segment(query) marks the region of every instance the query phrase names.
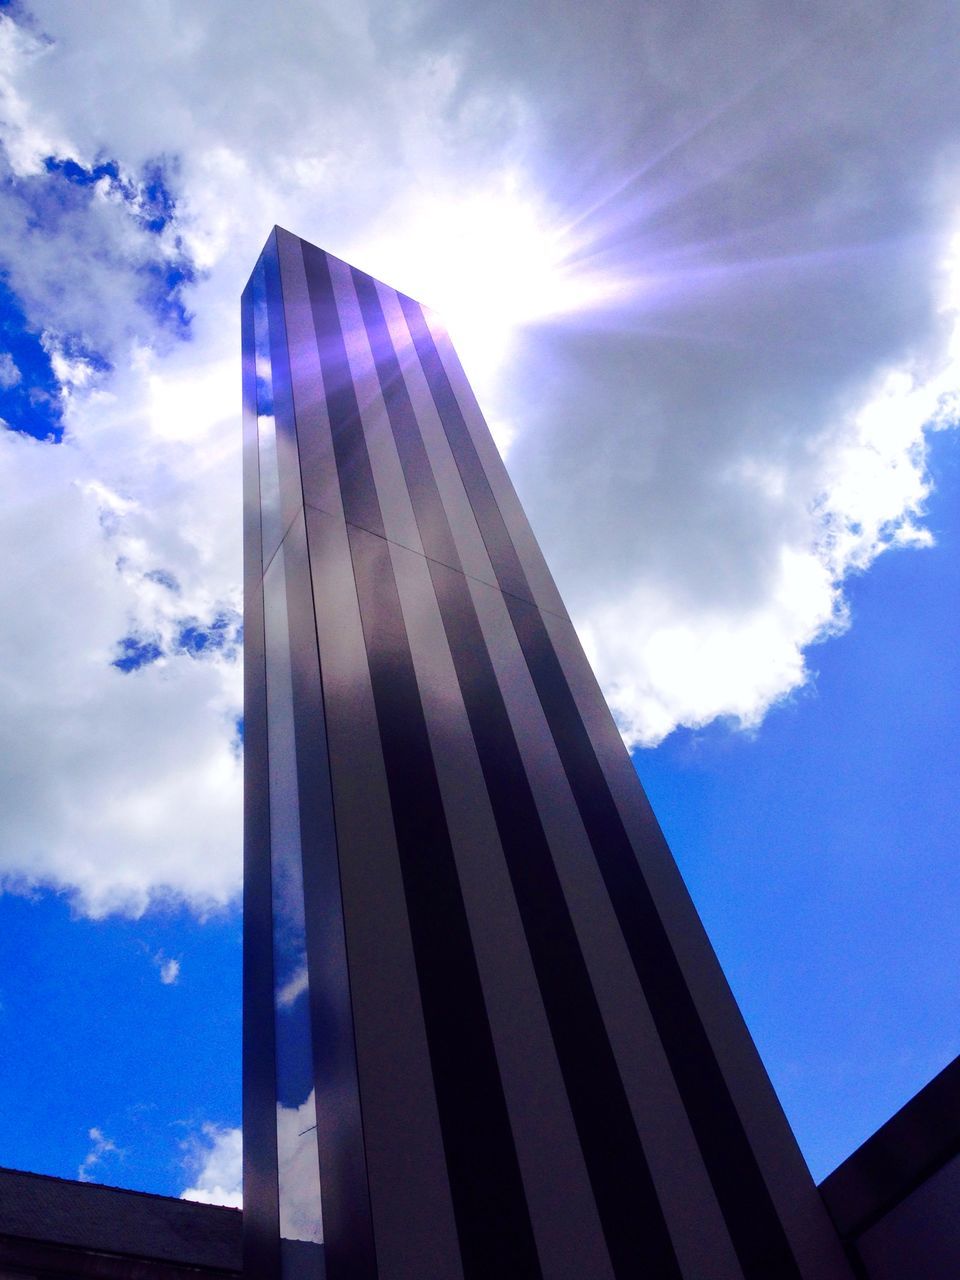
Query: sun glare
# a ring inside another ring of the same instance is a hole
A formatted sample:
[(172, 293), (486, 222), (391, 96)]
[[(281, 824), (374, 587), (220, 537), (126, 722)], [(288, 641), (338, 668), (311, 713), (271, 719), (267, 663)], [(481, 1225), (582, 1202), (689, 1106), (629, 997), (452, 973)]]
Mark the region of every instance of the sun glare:
[(522, 327), (599, 306), (616, 294), (615, 283), (587, 271), (574, 260), (581, 245), (562, 229), (558, 218), (510, 176), (493, 187), (468, 192), (423, 194), (371, 242), (365, 244), (362, 259), (365, 268), (433, 308), (441, 317), (476, 390), (491, 387), (517, 331)]

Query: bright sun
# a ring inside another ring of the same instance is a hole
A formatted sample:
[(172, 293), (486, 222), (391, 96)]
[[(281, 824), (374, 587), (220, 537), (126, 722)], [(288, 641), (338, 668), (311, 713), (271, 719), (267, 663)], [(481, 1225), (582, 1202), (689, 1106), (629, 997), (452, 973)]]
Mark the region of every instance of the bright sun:
[(460, 193), (423, 192), (377, 236), (364, 242), (363, 267), (433, 308), (443, 320), (477, 392), (492, 386), (516, 331), (522, 326), (599, 306), (617, 292), (615, 283), (583, 268), (574, 259), (581, 247), (537, 198), (521, 190), (515, 175), (507, 174), (491, 187)]

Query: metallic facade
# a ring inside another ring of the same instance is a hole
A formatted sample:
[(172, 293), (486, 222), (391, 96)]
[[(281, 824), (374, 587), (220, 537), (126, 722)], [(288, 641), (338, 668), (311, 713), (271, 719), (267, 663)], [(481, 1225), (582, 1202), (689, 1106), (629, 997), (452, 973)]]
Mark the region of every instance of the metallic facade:
[(419, 304), (278, 227), (271, 235), (243, 297), (246, 612), (245, 1061), (244, 1107), (246, 1268), (249, 1275), (322, 1275), (321, 1236), (329, 1280), (533, 1280), (831, 1280), (849, 1275), (840, 1248), (441, 323)]

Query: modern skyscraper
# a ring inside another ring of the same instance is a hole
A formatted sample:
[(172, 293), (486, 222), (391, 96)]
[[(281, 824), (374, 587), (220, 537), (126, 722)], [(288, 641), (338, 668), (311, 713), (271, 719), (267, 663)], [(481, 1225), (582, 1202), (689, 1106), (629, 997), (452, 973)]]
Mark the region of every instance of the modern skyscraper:
[(442, 324), (421, 305), (278, 227), (270, 236), (243, 297), (246, 611), (245, 1066), (245, 1219), (249, 1275), (319, 1276), (321, 1234), (329, 1280), (839, 1280), (850, 1275), (841, 1248), (680, 878)]

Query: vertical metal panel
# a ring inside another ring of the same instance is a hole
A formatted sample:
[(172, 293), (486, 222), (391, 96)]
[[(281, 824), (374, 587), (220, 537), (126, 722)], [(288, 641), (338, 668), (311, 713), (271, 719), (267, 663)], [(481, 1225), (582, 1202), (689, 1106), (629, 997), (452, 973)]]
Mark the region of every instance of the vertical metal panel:
[[(348, 521), (347, 530), (400, 866), (450, 1187), (465, 1273), (481, 1276), (502, 1265), (517, 1265), (517, 1275), (535, 1274), (526, 1256), (532, 1254), (525, 1204), (515, 1191), (516, 1165), (460, 897), (425, 735), (385, 542), (368, 528), (381, 528), (382, 503), (375, 480), (403, 488), (390, 436), (373, 441), (367, 435), (381, 429), (374, 374), (368, 368), (361, 391), (366, 406), (375, 410), (372, 422), (362, 413), (357, 396), (345, 397), (342, 410), (351, 449), (337, 449), (338, 408), (327, 398), (345, 513), (362, 512), (365, 526)], [(311, 296), (323, 300), (331, 291), (337, 303), (341, 342), (320, 351), (325, 385), (348, 385), (364, 345), (352, 330), (361, 321), (348, 304), (346, 287), (335, 262), (320, 265), (307, 259), (307, 278)], [(461, 1105), (464, 1090), (473, 1096), (470, 1108)], [(384, 495), (395, 516), (399, 506)]]
[(308, 291), (312, 309), (332, 442), (344, 516), (347, 522), (382, 536), (386, 535), (376, 493), (356, 389), (354, 385), (327, 257), (321, 250), (304, 242), (303, 254)]
[(430, 571), (520, 908), (577, 1123), (608, 1244), (618, 1274), (629, 1275), (642, 1263), (658, 1267), (664, 1276), (681, 1274), (602, 1022), (577, 939), (521, 763), (463, 574), (446, 566), (458, 562), (448, 522), (396, 360), (372, 280), (354, 273), (399, 454), (427, 555), (432, 555)]
[(584, 725), (577, 711), (539, 610), (528, 603), (531, 595), (525, 572), (474, 439), (469, 432), (444, 371), (436, 369), (437, 353), (417, 306), (403, 304), (421, 359), (437, 370), (431, 386), (530, 671), (575, 798), (662, 1039), (746, 1276), (752, 1280), (799, 1280), (796, 1261), (749, 1142), (667, 934), (636, 859)]
[[(305, 919), (316, 1095), (317, 1142), (323, 1178), (322, 1208), (327, 1264), (332, 1277), (347, 1271), (358, 1280), (377, 1276), (367, 1177), (336, 829), (314, 604), (304, 517), (302, 511), (286, 536), (285, 556), (303, 868)], [(305, 500), (320, 500), (328, 512), (341, 513), (339, 491), (300, 240), (277, 228), (277, 243), (283, 290), (297, 437)]]
[[(541, 608), (567, 617), (566, 610), (520, 502), (445, 328), (440, 319), (431, 310), (399, 294), (402, 307), (445, 427), (461, 422), (472, 447), (477, 453), (495, 506), (517, 551), (531, 599)], [(463, 450), (456, 450), (459, 464), (463, 458)]]
[(316, 1243), (321, 1240), (319, 1175), (304, 902), (298, 779), (284, 547), (282, 543), (264, 574), (264, 602), (270, 805), (270, 833), (273, 933), (274, 1008), (277, 1092), (276, 1096), (280, 1237)]
[(281, 496), (273, 399), (273, 376), (271, 342), (265, 266), (261, 258), (248, 286), (251, 314), (249, 337), (252, 344), (252, 362), (254, 374), (253, 408), (258, 456), (250, 461), (257, 479), (259, 509), (257, 519), (258, 558), (261, 567), (258, 582), (264, 568), (280, 545), (284, 529)]
[(325, 718), (304, 517), (302, 512), (295, 520), (284, 543), (300, 822), (310, 1018), (315, 1084), (316, 1139), (325, 1188), (322, 1203), (328, 1269), (334, 1277), (343, 1266), (357, 1279), (376, 1276), (356, 1055)]
[(799, 1270), (751, 1146), (648, 885), (641, 872), (589, 738), (558, 663), (541, 615), (522, 601), (507, 597), (507, 604), (531, 674), (628, 947), (663, 1042), (747, 1280), (798, 1280)]
[(345, 525), (326, 513), (307, 507), (307, 530), (318, 633), (336, 825), (367, 1164), (379, 1273), (383, 1280), (421, 1280), (426, 1276), (462, 1278), (457, 1239), (391, 811)]
[(449, 522), (454, 544), (455, 556), (450, 567), (460, 565), (467, 574), (497, 587), (497, 582), (448, 440), (441, 422), (395, 291), (375, 281), (386, 325), (419, 429), (426, 455), (440, 494), (443, 507)]
[[(245, 1020), (249, 1275), (276, 1277), (277, 1138), (263, 1113), (290, 1090), (289, 1055), (272, 1037), (274, 969), (282, 987), (280, 911), (271, 912), (270, 826), (274, 834), (273, 897), (279, 908), (287, 828), (299, 821), (301, 931), (307, 937), (308, 1073), (320, 1088), (317, 1117), (329, 1280), (487, 1280), (494, 1276), (633, 1280), (641, 1275), (688, 1280), (833, 1280), (844, 1274), (811, 1184), (571, 628), (558, 594), (442, 326), (416, 303), (277, 228), (244, 300), (247, 713), (246, 957)], [(307, 1246), (288, 1241), (284, 1271), (318, 1267)], [(272, 825), (264, 787), (270, 755), (277, 806)], [(267, 678), (261, 573), (276, 554), (268, 573)], [(259, 454), (255, 399), (261, 388)]]
[[(254, 285), (260, 475), (270, 475), (270, 497), (266, 505), (273, 537), (263, 561), (264, 638), (271, 870), (279, 1229), (281, 1238), (317, 1244), (321, 1238), (320, 1204), (312, 1043), (306, 946), (292, 672), (288, 622), (284, 541), (272, 552), (279, 517), (281, 538), (301, 505), (298, 458), (275, 232), (264, 250)], [(289, 1269), (281, 1253), (281, 1273)]]
[(387, 412), (388, 429), (391, 433), (400, 468), (399, 482), (412, 505), (420, 540), (417, 546), (430, 558), (457, 569), (461, 567), (451, 533), (447, 515), (440, 500), (424, 444), (420, 425), (414, 413), (385, 322), (375, 283), (370, 277), (352, 268), (351, 273), (357, 292), (362, 318), (375, 362), (375, 375), (378, 379)]
[(462, 888), (521, 1169), (544, 1275), (553, 1280), (612, 1280), (613, 1273), (556, 1054), (473, 739), (447, 643), (427, 564), (422, 557), (393, 545), (391, 555), (444, 806)]
[(302, 241), (278, 227), (276, 232), (290, 365), (295, 372), (292, 387), (301, 483), (304, 502), (332, 514), (343, 514), (318, 347), (318, 342), (306, 279)]
[(243, 1024), (243, 1173), (248, 1205), (244, 1217), (244, 1267), (247, 1274), (274, 1280), (279, 1274), (279, 1245), (275, 1105), (276, 1089), (273, 1020), (272, 928), (263, 617), (259, 470), (253, 296), (249, 285), (243, 296), (241, 312), (243, 344), (244, 579), (244, 853)]
[[(269, 331), (270, 367), (272, 388), (271, 401), (274, 426), (273, 437), (276, 453), (280, 495), (280, 515), (283, 534), (289, 529), (303, 502), (300, 464), (292, 385), (293, 376), (289, 361), (285, 299), (282, 292), (278, 248), (278, 233), (275, 227), (261, 256)], [(265, 565), (270, 558), (265, 554)]]
[(531, 952), (608, 1244), (618, 1275), (627, 1276), (640, 1265), (655, 1266), (664, 1277), (679, 1273), (655, 1190), (638, 1139), (553, 861), (463, 575), (433, 561), (430, 568), (453, 658)]
[(742, 1274), (654, 1021), (638, 981), (524, 659), (503, 594), (476, 582), (470, 584), (486, 647), (492, 659), (531, 788), (583, 952), (592, 983), (667, 1224), (685, 1276), (709, 1275), (712, 1280), (733, 1280)]
[[(363, 1276), (374, 1265), (382, 1276), (460, 1275), (457, 1244), (391, 816), (344, 520), (337, 460), (354, 476), (357, 466), (366, 472), (365, 444), (332, 293), (322, 271), (326, 257), (314, 249), (312, 294), (308, 287), (303, 242), (278, 233), (288, 309), (288, 330), (300, 356), (294, 387), (307, 513), (311, 581), (322, 674), (324, 724), (336, 818), (337, 860), (357, 1077), (350, 1081), (349, 1046), (343, 1041), (336, 1073), (345, 1073), (329, 1104), (337, 1160), (349, 1159), (351, 1176), (366, 1176), (377, 1258), (370, 1260), (371, 1235), (350, 1214), (362, 1215), (362, 1206), (348, 1204), (353, 1188), (341, 1181), (327, 1196), (324, 1215), (329, 1276)], [(380, 518), (376, 502), (360, 509), (354, 488), (351, 510), (376, 525)], [(331, 913), (333, 898), (317, 877), (316, 912)], [(324, 1163), (326, 1181), (340, 1180), (345, 1169)], [(320, 965), (334, 964), (325, 946), (318, 947)], [(329, 1088), (324, 1069), (318, 1067), (318, 1087)], [(311, 859), (305, 872), (308, 893), (315, 864)], [(348, 1154), (355, 1140), (362, 1140), (362, 1153)], [(331, 414), (337, 429), (339, 454), (334, 446)]]
[[(348, 528), (349, 537), (411, 929), (442, 1131), (465, 1273), (480, 1277), (508, 1267), (516, 1276), (539, 1275), (529, 1222), (459, 885), (386, 544), (363, 529)], [(347, 268), (328, 260), (348, 359), (361, 404), (360, 416), (371, 470), (342, 476), (355, 489), (373, 481), (386, 533), (421, 548), (397, 454), (402, 445), (395, 428), (393, 399), (398, 387), (384, 384), (370, 358), (370, 336), (357, 308)], [(420, 441), (415, 422), (408, 422), (407, 444)], [(471, 1106), (463, 1106), (463, 1094), (471, 1096)]]
[(360, 421), (370, 465), (370, 474), (386, 538), (418, 552), (423, 551), (416, 522), (400, 465), (380, 384), (371, 354), (369, 338), (360, 314), (351, 267), (329, 254), (327, 259), (333, 293), (340, 319), (348, 368), (356, 391)]
[(435, 1088), (465, 1276), (477, 1280), (504, 1273), (533, 1280), (540, 1272), (458, 879), (386, 542), (364, 530), (348, 529), (360, 609), (416, 961)]
[(682, 967), (685, 983), (691, 994), (763, 1176), (803, 1274), (831, 1278), (849, 1276), (848, 1263), (777, 1098), (645, 794), (572, 625), (546, 613), (542, 616), (621, 818)]

